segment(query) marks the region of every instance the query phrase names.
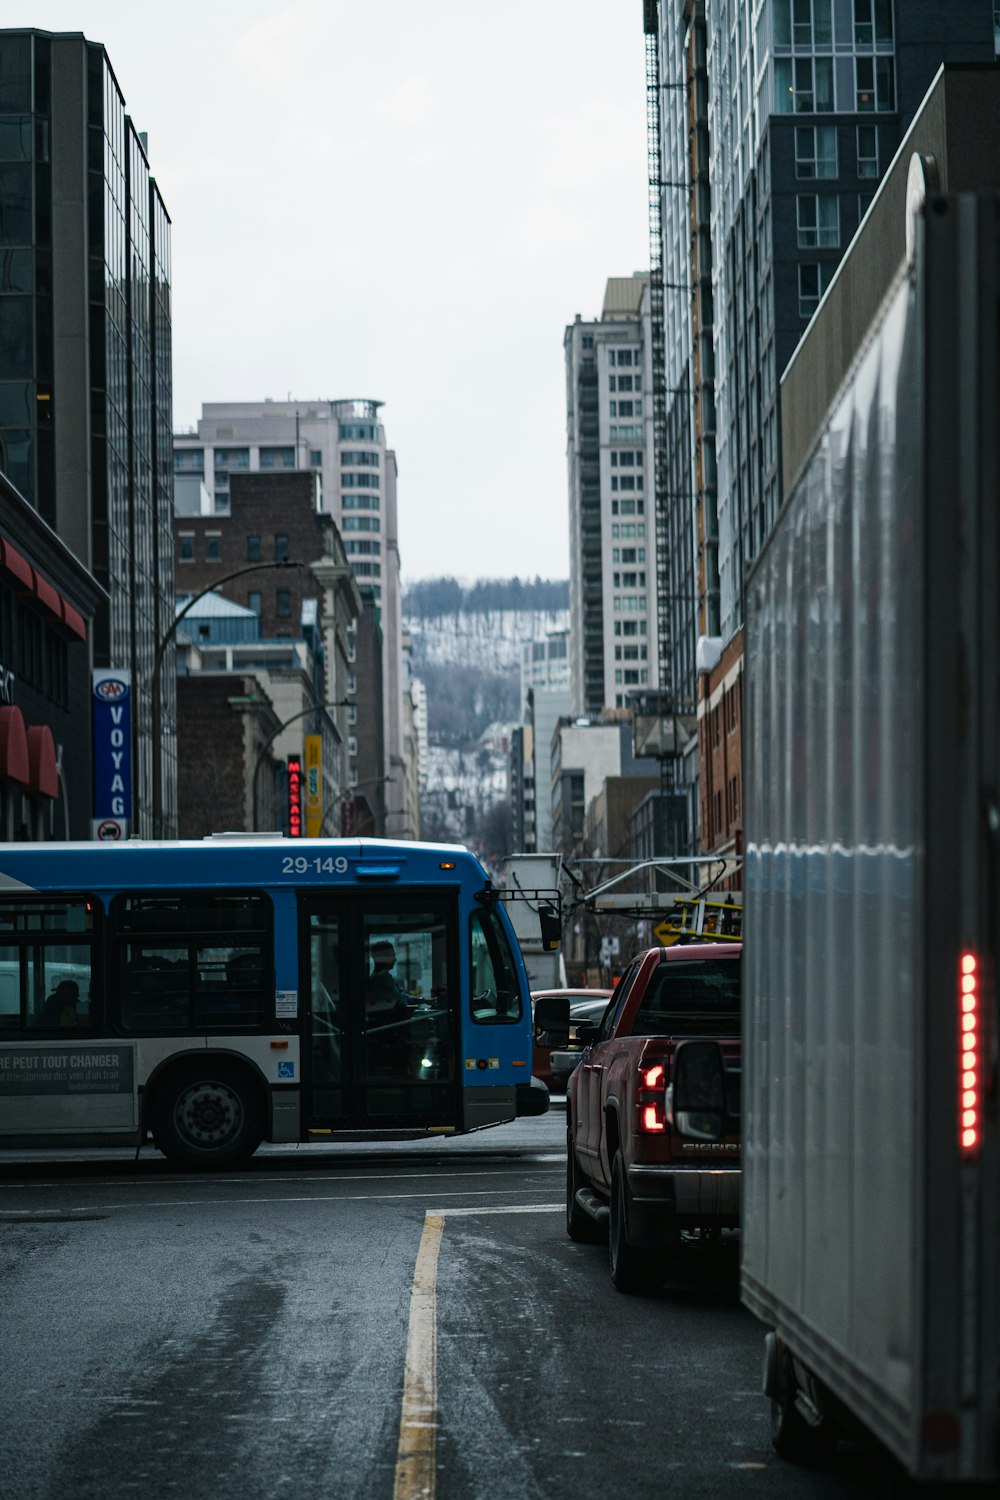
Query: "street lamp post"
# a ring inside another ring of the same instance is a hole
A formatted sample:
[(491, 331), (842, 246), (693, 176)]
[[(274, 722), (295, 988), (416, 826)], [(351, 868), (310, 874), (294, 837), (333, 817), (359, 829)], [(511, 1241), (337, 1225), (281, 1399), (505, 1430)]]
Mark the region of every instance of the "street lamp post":
[(158, 643), (155, 655), (150, 685), (151, 705), (151, 734), (153, 755), (152, 778), (153, 838), (162, 837), (162, 793), (160, 673), (167, 648), (173, 640), (180, 622), (199, 601), (221, 585), (246, 574), (258, 571), (302, 567), (297, 559), (249, 564), (216, 579), (201, 590), (175, 616), (173, 621)]
[(275, 740), (286, 728), (310, 714), (337, 707), (348, 706), (353, 700), (343, 699), (314, 704), (296, 713), (279, 725), (260, 747), (252, 773), (252, 831), (257, 832), (258, 812), (257, 785), (259, 772), (264, 756)]

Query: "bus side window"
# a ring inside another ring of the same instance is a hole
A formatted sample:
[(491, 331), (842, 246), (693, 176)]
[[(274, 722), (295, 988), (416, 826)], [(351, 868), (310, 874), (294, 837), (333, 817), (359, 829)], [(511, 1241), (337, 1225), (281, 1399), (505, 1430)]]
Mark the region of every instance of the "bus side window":
[(198, 989), (196, 996), (196, 1019), (199, 1024), (228, 1026), (261, 1024), (265, 1017), (264, 960), (261, 948), (214, 948), (197, 950)]
[(472, 1019), (477, 1022), (491, 1024), (507, 1024), (519, 1021), (522, 1015), (522, 1001), (515, 962), (506, 933), (495, 910), (488, 907), (473, 915), (471, 926), (471, 951)]
[(155, 953), (127, 944), (122, 951), (121, 984), (121, 1017), (123, 1026), (128, 1030), (183, 1029), (189, 1024), (189, 1014), (186, 952), (173, 949), (174, 956), (169, 958), (165, 952)]

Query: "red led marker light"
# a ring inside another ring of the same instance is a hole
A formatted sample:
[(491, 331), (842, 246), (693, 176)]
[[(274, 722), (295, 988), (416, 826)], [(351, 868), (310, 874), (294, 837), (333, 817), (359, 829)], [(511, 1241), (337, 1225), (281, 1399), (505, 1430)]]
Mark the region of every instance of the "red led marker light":
[(962, 1151), (967, 1155), (976, 1150), (980, 1144), (981, 1102), (979, 1079), (980, 1056), (978, 1032), (979, 1004), (977, 962), (974, 954), (964, 953), (960, 960), (959, 1013), (960, 1018), (959, 1135)]

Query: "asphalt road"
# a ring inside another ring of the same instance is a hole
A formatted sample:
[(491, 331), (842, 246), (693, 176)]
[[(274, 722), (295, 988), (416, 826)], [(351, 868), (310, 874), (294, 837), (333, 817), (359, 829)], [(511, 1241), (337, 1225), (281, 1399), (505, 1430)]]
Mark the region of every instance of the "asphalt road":
[(171, 1171), (156, 1153), (94, 1152), (59, 1158), (0, 1153), (0, 1494), (7, 1500), (156, 1496), (390, 1500), (533, 1500), (537, 1497), (817, 1497), (897, 1494), (880, 1456), (862, 1446), (841, 1452), (825, 1472), (790, 1468), (770, 1451), (766, 1403), (759, 1393), (762, 1329), (739, 1304), (735, 1243), (708, 1260), (696, 1247), (660, 1296), (633, 1300), (612, 1289), (603, 1246), (577, 1246), (566, 1238), (563, 1216), (563, 1116), (551, 1115), (454, 1141), (263, 1150), (247, 1172), (200, 1176)]

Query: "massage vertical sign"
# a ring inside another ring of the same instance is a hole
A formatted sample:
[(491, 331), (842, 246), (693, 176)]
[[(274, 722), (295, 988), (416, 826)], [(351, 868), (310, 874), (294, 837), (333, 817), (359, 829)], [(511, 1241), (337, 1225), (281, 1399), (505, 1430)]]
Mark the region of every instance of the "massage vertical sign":
[(290, 837), (303, 837), (302, 775), (302, 760), (300, 756), (289, 756), (287, 762), (288, 794), (288, 828)]
[(305, 821), (306, 837), (315, 838), (320, 836), (323, 818), (322, 775), (322, 740), (320, 735), (305, 735)]
[(93, 813), (93, 838), (103, 841), (122, 841), (127, 838), (132, 809), (131, 722), (131, 677), (128, 671), (112, 669), (94, 669), (92, 677), (94, 796)]

